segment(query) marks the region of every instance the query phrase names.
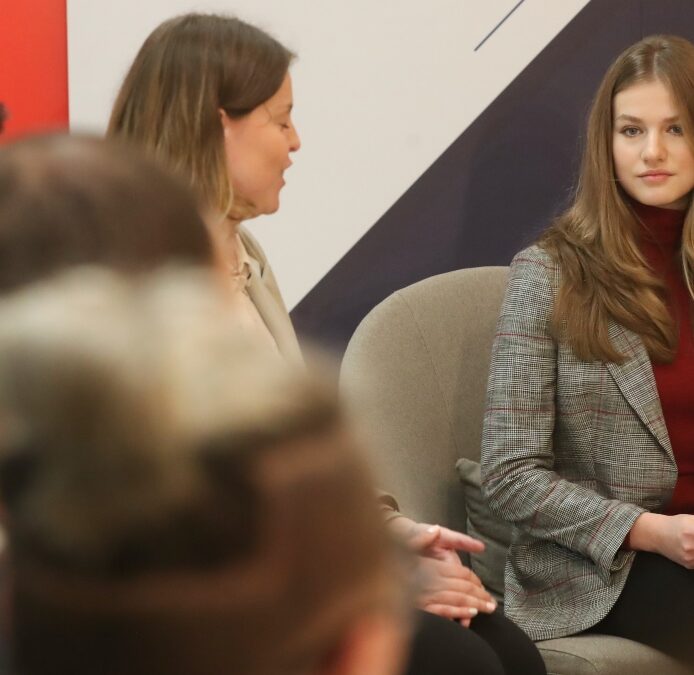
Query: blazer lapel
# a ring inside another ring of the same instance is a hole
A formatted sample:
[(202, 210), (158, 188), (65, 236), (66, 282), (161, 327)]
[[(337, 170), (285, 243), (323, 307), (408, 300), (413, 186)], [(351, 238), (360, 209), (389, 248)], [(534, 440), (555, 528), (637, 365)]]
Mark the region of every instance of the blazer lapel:
[(670, 457), (674, 457), (662, 410), (650, 359), (643, 343), (639, 336), (612, 321), (609, 328), (609, 334), (615, 348), (625, 355), (626, 359), (622, 364), (607, 363), (608, 369), (628, 403), (665, 450)]
[(284, 308), (279, 306), (278, 303), (263, 283), (255, 260), (251, 260), (251, 273), (250, 280), (247, 290), (249, 296), (274, 339), (281, 354), (289, 360), (297, 362), (302, 361), (300, 348), (290, 319)]

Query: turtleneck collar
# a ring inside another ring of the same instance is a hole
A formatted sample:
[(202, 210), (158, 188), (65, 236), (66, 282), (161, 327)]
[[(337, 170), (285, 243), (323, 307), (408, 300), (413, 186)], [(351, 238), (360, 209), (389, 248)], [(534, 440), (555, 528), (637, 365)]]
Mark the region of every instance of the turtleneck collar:
[(681, 240), (683, 226), (686, 215), (686, 210), (676, 210), (647, 205), (632, 200), (632, 206), (643, 226), (644, 243), (654, 243), (665, 249), (673, 250), (679, 248)]

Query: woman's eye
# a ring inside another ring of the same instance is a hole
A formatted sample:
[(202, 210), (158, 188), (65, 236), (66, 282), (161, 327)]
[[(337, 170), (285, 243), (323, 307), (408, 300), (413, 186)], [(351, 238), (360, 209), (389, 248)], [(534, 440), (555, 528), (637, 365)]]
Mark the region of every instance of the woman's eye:
[(679, 125), (671, 125), (668, 130), (671, 134), (680, 136), (684, 134), (683, 126)]
[(628, 137), (633, 137), (637, 136), (640, 132), (640, 131), (641, 130), (636, 127), (630, 126), (632, 127), (625, 127), (621, 129), (620, 133)]

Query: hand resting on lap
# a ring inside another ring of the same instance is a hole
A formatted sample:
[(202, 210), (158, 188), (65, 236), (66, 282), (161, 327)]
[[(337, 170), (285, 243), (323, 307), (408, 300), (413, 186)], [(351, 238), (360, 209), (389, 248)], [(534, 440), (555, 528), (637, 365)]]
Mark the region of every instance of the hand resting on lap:
[(410, 549), (417, 553), (417, 566), (420, 579), (420, 589), (417, 600), (420, 608), (435, 614), (458, 621), (467, 628), (472, 620), (479, 612), (492, 613), (496, 608), (496, 602), (486, 590), (477, 575), (460, 561), (457, 551), (476, 553), (483, 551), (485, 544), (469, 536), (438, 525), (416, 523), (407, 517), (401, 516), (391, 520), (390, 525), (394, 532), (405, 540)]

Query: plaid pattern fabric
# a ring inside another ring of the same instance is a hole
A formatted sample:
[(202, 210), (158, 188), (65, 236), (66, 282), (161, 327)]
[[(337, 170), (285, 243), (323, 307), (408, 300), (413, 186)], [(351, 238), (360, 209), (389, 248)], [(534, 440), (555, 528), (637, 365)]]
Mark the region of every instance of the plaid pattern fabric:
[(622, 364), (579, 361), (565, 343), (555, 341), (549, 331), (550, 316), (561, 273), (546, 252), (535, 246), (515, 255), (493, 345), (482, 446), (482, 475), (484, 492), (494, 513), (515, 526), (505, 570), (505, 612), (535, 640), (571, 635), (594, 625), (608, 613), (623, 588), (635, 554), (619, 549), (637, 517), (645, 510), (660, 510), (670, 497), (678, 475), (661, 409), (650, 359), (639, 337), (616, 324), (609, 326), (613, 345), (627, 357)]

